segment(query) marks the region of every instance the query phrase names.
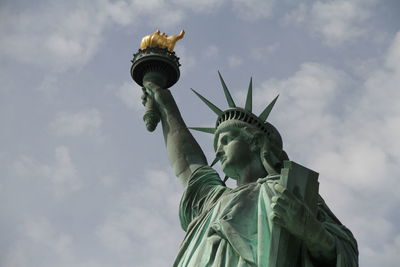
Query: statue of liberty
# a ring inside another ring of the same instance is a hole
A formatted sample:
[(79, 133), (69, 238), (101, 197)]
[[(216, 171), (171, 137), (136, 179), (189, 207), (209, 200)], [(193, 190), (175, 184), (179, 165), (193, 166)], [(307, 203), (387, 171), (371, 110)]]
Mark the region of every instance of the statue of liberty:
[[(184, 33), (169, 37), (158, 31), (143, 39), (141, 48), (134, 58), (131, 74), (135, 81), (143, 87), (143, 103), (148, 109), (144, 117), (148, 129), (152, 131), (160, 120), (170, 163), (177, 177), (182, 183), (184, 190), (179, 209), (180, 223), (186, 234), (179, 250), (173, 266), (186, 267), (248, 266), (293, 267), (331, 266), (344, 267), (358, 266), (358, 253), (356, 241), (351, 233), (332, 213), (318, 193), (317, 173), (291, 161), (284, 150), (281, 136), (277, 129), (267, 121), (269, 115), (277, 99), (276, 97), (257, 117), (252, 110), (252, 81), (250, 80), (245, 108), (237, 107), (221, 75), (218, 73), (229, 108), (225, 110), (219, 108), (194, 90), (196, 95), (217, 115), (216, 126), (207, 128), (197, 127), (187, 128), (169, 88), (179, 79), (179, 62), (173, 51), (174, 43), (183, 37)], [(209, 165), (202, 150), (188, 129), (214, 134), (215, 161)], [(212, 167), (219, 161), (226, 178), (222, 179)], [(225, 182), (227, 178), (235, 179), (237, 187), (232, 189), (226, 186)]]

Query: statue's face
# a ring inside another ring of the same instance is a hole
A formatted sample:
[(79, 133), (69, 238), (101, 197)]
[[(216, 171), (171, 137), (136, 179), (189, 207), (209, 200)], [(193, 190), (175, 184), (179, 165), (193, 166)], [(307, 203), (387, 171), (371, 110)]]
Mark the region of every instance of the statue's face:
[(238, 178), (238, 174), (240, 171), (242, 169), (251, 162), (252, 158), (253, 157), (258, 155), (252, 151), (251, 152), (251, 147), (248, 141), (241, 135), (239, 130), (230, 130), (220, 133), (217, 143), (217, 148), (216, 155), (220, 160), (222, 168), (225, 174), (232, 178)]

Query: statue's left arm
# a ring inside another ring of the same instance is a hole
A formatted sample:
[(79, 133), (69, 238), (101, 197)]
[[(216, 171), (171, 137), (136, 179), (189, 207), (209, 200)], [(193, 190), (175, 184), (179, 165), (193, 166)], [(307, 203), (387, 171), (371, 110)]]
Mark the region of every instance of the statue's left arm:
[(186, 186), (190, 177), (199, 167), (207, 165), (207, 160), (201, 148), (195, 139), (189, 131), (182, 117), (178, 107), (171, 93), (168, 89), (163, 89), (153, 82), (144, 82), (145, 90), (143, 97), (143, 104), (145, 105), (148, 97), (154, 99), (156, 107), (160, 114), (164, 138), (167, 150), (167, 154), (174, 172), (183, 185)]
[[(319, 206), (319, 212), (326, 217), (324, 222), (317, 219), (316, 215), (311, 212), (301, 199), (279, 184), (275, 184), (274, 188), (278, 194), (272, 198), (272, 205), (273, 212), (271, 216), (272, 221), (280, 225), (302, 240), (314, 261), (325, 266), (341, 266), (341, 263), (335, 264), (338, 260), (338, 254), (342, 254), (338, 245), (339, 241), (340, 247), (344, 248), (349, 259), (340, 259), (350, 263), (345, 266), (358, 266), (358, 254), (356, 241), (349, 230), (339, 223), (334, 217), (324, 203), (322, 208)], [(345, 255), (340, 256), (345, 258)]]

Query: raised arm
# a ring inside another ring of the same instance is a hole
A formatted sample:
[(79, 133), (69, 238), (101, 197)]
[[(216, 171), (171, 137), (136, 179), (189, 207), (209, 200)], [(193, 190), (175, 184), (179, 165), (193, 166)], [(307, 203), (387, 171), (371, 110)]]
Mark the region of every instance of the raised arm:
[(144, 82), (145, 92), (143, 99), (145, 104), (148, 98), (154, 99), (155, 105), (160, 114), (164, 138), (170, 163), (176, 175), (182, 183), (185, 186), (192, 173), (201, 166), (207, 165), (207, 161), (205, 156), (199, 145), (192, 135), (189, 131), (182, 117), (170, 90), (161, 88), (153, 79), (152, 83), (148, 81)]

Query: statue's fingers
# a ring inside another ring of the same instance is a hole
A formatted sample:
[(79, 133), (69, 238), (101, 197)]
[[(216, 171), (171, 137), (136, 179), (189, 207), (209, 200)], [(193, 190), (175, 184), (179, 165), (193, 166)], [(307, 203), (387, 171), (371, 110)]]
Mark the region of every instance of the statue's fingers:
[(280, 184), (279, 183), (275, 183), (274, 185), (274, 189), (280, 193), (283, 194), (287, 191), (287, 188), (286, 188)]
[(288, 200), (287, 202), (284, 198), (283, 198), (279, 196), (273, 196), (271, 199), (273, 203), (277, 203), (282, 206), (286, 207), (289, 206)]
[(285, 207), (282, 206), (277, 203), (273, 203), (272, 202), (271, 207), (274, 212), (275, 213), (280, 217), (285, 217), (287, 212), (286, 211)]
[(142, 98), (145, 97), (149, 97), (147, 96), (151, 95), (151, 93), (149, 89), (145, 87), (142, 87), (142, 93), (143, 91)]
[(295, 211), (298, 210), (299, 206), (299, 201), (294, 198), (290, 197), (288, 197), (282, 194), (283, 195), (277, 196), (273, 196), (271, 199), (273, 203), (277, 203), (278, 204), (287, 212)]
[(146, 106), (144, 105), (146, 105), (148, 96), (146, 92), (144, 91), (142, 95), (141, 96), (141, 101), (142, 105)]
[(146, 94), (147, 97), (155, 95), (154, 94), (154, 93), (150, 88), (146, 87), (142, 87), (142, 92), (143, 90), (144, 94)]
[(276, 224), (283, 226), (285, 226), (285, 224), (284, 220), (275, 213), (273, 213), (275, 212), (271, 213), (270, 218), (271, 221)]
[(289, 200), (294, 200), (296, 199), (294, 195), (285, 187), (278, 183), (277, 182), (274, 186), (274, 189), (281, 194), (282, 197), (286, 200), (291, 201)]

